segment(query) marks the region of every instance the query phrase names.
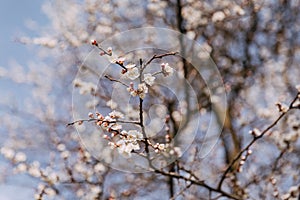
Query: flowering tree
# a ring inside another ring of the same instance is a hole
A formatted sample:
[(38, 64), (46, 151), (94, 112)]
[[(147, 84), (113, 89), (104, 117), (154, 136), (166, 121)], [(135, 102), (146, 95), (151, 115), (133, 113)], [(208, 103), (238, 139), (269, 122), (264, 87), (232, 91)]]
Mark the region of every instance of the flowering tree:
[[(28, 84), (32, 95), (18, 106), (12, 106), (11, 99), (4, 103), (5, 113), (2, 118), (4, 135), (9, 136), (1, 150), (2, 155), (9, 160), (13, 168), (6, 173), (27, 173), (40, 182), (36, 184), (36, 199), (50, 198), (61, 199), (128, 199), (141, 197), (171, 199), (299, 199), (299, 110), (300, 106), (299, 69), (299, 22), (298, 1), (182, 1), (147, 1), (140, 3), (133, 1), (87, 1), (80, 3), (73, 1), (56, 1), (44, 4), (43, 9), (52, 23), (43, 29), (36, 38), (18, 38), (21, 43), (42, 45), (38, 50), (41, 60), (25, 68), (15, 65), (10, 70), (0, 69), (0, 75), (22, 84)], [(123, 31), (144, 26), (164, 27), (176, 31), (170, 39), (168, 34), (148, 34), (142, 30), (117, 35)], [(222, 84), (216, 81), (217, 73), (209, 71), (215, 63), (222, 77)], [(135, 37), (135, 50), (126, 48), (131, 46)], [(225, 90), (228, 99), (219, 98)], [(158, 44), (150, 50), (148, 44)], [(201, 44), (202, 50), (197, 49), (197, 44)], [(126, 173), (122, 171), (137, 172), (144, 173)], [(210, 130), (213, 134), (206, 134)]]

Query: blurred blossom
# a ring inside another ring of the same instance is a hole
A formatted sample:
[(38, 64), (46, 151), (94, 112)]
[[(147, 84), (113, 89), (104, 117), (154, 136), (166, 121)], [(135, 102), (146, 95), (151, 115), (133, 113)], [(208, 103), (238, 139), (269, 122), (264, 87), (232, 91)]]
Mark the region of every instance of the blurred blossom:
[(154, 80), (157, 79), (153, 76), (151, 75), (153, 74), (148, 73), (146, 74), (144, 74), (144, 79), (145, 83), (149, 85), (150, 86), (152, 86), (154, 84)]
[(27, 158), (25, 153), (21, 152), (17, 152), (19, 153), (16, 153), (15, 157), (15, 161), (18, 162), (22, 162), (26, 161), (26, 157)]
[(11, 160), (11, 158), (12, 160), (15, 154), (15, 151), (12, 149), (6, 147), (2, 147), (1, 150), (1, 154), (6, 158)]

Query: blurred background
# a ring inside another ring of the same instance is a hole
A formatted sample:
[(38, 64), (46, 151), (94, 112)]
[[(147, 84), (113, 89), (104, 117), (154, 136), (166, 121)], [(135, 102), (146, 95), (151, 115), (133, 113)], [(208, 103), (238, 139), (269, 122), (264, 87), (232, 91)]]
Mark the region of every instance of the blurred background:
[[(276, 119), (279, 113), (275, 105), (278, 101), (283, 106), (288, 105), (297, 93), (296, 85), (300, 84), (300, 23), (299, 0), (267, 0), (263, 1), (249, 0), (217, 0), (211, 1), (183, 0), (157, 1), (109, 0), (23, 1), (1, 1), (0, 12), (1, 33), (0, 38), (0, 122), (1, 143), (0, 172), (0, 199), (31, 199), (34, 195), (37, 199), (42, 193), (50, 199), (97, 199), (145, 197), (156, 199), (163, 195), (168, 199), (172, 184), (162, 176), (153, 174), (125, 174), (107, 168), (88, 154), (81, 146), (75, 129), (64, 126), (72, 120), (72, 95), (73, 81), (81, 63), (92, 48), (89, 43), (92, 38), (100, 42), (113, 35), (130, 29), (153, 26), (175, 30), (200, 43), (205, 49), (217, 66), (221, 74), (227, 96), (227, 113), (221, 112), (213, 106), (204, 81), (189, 63), (182, 58), (174, 68), (188, 80), (196, 93), (200, 108), (194, 112), (214, 113), (216, 122), (225, 115), (226, 119), (225, 124), (218, 124), (223, 128), (222, 134), (214, 150), (207, 158), (203, 159), (196, 153), (204, 136), (199, 134), (181, 162), (210, 185), (219, 180), (225, 167), (252, 138), (249, 131), (255, 128), (262, 130)], [(274, 186), (267, 186), (271, 177), (275, 177), (277, 181), (276, 191), (280, 197), (288, 194), (300, 185), (299, 172), (300, 135), (299, 110), (292, 110), (269, 135), (253, 147), (253, 154), (246, 163), (244, 173), (232, 173), (232, 178), (226, 184), (225, 190), (239, 195), (243, 198), (258, 199), (273, 198)], [(207, 196), (208, 192), (195, 186), (186, 189), (187, 193), (177, 198), (181, 199), (190, 199)], [(175, 190), (179, 191), (183, 183), (178, 183)], [(176, 111), (170, 108), (168, 112), (172, 115)], [(101, 98), (100, 103), (105, 103), (108, 99)], [(177, 125), (175, 120), (172, 125), (175, 131)], [(86, 88), (90, 94), (93, 88)], [(188, 49), (181, 48), (181, 53)], [(165, 101), (171, 106), (171, 101)], [(86, 101), (81, 104), (86, 107)]]

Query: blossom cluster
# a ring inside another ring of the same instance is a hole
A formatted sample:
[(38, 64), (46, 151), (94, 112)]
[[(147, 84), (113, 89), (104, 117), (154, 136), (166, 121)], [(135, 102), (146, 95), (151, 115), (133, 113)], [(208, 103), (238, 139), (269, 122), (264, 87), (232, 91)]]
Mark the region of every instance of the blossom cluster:
[(120, 120), (124, 118), (124, 114), (118, 111), (113, 110), (113, 111), (108, 114), (107, 116), (103, 116), (103, 115), (97, 112), (96, 113), (96, 118), (93, 113), (89, 113), (89, 119), (94, 120), (96, 125), (100, 127), (105, 131), (107, 132), (102, 137), (107, 140), (108, 140), (108, 145), (113, 149), (118, 149), (118, 152), (125, 157), (131, 157), (132, 152), (140, 150), (140, 147), (139, 142), (144, 140), (144, 138), (141, 132), (137, 130), (124, 130), (122, 125), (120, 124), (123, 123), (128, 123), (125, 121)]
[[(180, 148), (177, 147), (173, 148), (170, 143), (164, 144), (156, 143), (152, 144), (146, 137), (145, 131), (142, 131), (142, 118), (139, 122), (129, 121), (124, 121), (124, 114), (115, 110), (118, 106), (113, 101), (109, 101), (107, 105), (112, 109), (112, 112), (105, 116), (96, 111), (95, 116), (92, 112), (88, 114), (90, 120), (80, 120), (76, 122), (80, 125), (84, 121), (94, 121), (96, 125), (102, 128), (105, 132), (102, 137), (108, 141), (108, 145), (114, 149), (118, 149), (118, 152), (125, 157), (130, 157), (133, 152), (141, 151), (140, 143), (148, 144), (146, 146), (152, 147), (155, 152), (167, 152), (174, 155), (180, 155), (181, 153)], [(150, 63), (152, 60), (156, 59), (155, 56), (144, 64), (140, 61), (140, 66), (130, 62), (127, 63), (124, 56), (119, 57), (115, 55), (111, 47), (106, 50), (100, 46), (96, 40), (92, 40), (91, 44), (99, 49), (101, 56), (106, 55), (112, 63), (117, 65), (122, 68), (120, 80), (113, 79), (109, 79), (127, 86), (127, 91), (131, 96), (143, 99), (145, 98), (149, 91), (149, 87), (154, 85), (158, 75), (162, 74), (165, 77), (171, 76), (174, 72), (174, 69), (167, 63), (161, 63), (160, 69), (153, 73), (144, 73), (145, 69)], [(124, 130), (122, 124), (124, 123), (133, 124), (140, 126), (140, 130)], [(80, 93), (84, 94), (88, 91), (93, 91), (94, 88), (89, 85), (86, 87), (81, 88)], [(170, 54), (161, 55), (159, 58), (170, 55), (174, 55), (177, 53), (168, 53)], [(77, 87), (84, 85), (82, 82), (75, 82)], [(132, 81), (129, 84), (123, 83), (123, 79)], [(140, 115), (144, 110), (139, 110)]]

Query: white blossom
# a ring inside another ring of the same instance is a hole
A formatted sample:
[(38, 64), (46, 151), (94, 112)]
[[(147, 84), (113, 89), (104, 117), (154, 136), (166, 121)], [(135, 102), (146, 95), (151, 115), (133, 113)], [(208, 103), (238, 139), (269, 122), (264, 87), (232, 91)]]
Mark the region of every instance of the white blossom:
[(143, 84), (139, 84), (138, 87), (137, 93), (141, 99), (144, 99), (146, 93), (148, 93), (148, 88), (145, 83), (141, 83)]
[(139, 71), (135, 64), (128, 64), (130, 65), (126, 65), (127, 73), (126, 71), (125, 76), (129, 79), (134, 80), (139, 77)]
[(220, 11), (218, 11), (214, 13), (212, 17), (212, 21), (214, 22), (223, 21), (225, 17), (225, 16), (224, 12)]
[(162, 151), (163, 150), (165, 149), (165, 145), (163, 144), (159, 144), (158, 147), (158, 149)]
[(121, 139), (117, 142), (118, 150), (119, 153), (126, 158), (132, 157), (131, 156), (131, 154), (133, 150), (139, 150), (140, 148), (139, 144), (137, 143), (126, 142), (126, 141)]
[(109, 127), (113, 130), (121, 130), (122, 129), (122, 125), (116, 123), (114, 124), (111, 125), (113, 126)]
[(132, 141), (132, 142), (136, 142), (138, 140), (144, 139), (143, 138), (142, 132), (141, 134), (139, 131), (135, 130), (129, 130), (127, 133), (128, 137), (125, 139)]
[(153, 76), (151, 75), (153, 74), (148, 73), (146, 74), (144, 74), (144, 80), (146, 83), (147, 84), (151, 86), (154, 84), (154, 80), (157, 79)]
[(253, 130), (249, 131), (249, 133), (256, 137), (259, 137), (262, 133), (259, 129), (255, 128)]
[(15, 169), (14, 169), (16, 173), (21, 173), (26, 171), (27, 169), (27, 165), (25, 163), (21, 163), (17, 165)]
[(61, 152), (65, 150), (66, 148), (67, 147), (63, 144), (61, 143), (57, 145), (57, 150)]
[(105, 170), (105, 166), (103, 164), (99, 163), (97, 163), (94, 167), (95, 172), (104, 172)]
[(41, 176), (41, 174), (40, 169), (36, 166), (30, 166), (28, 172), (30, 175), (37, 178)]
[(165, 76), (169, 76), (173, 74), (174, 73), (174, 69), (171, 67), (170, 67), (168, 63), (162, 63), (161, 65), (162, 71), (164, 75)]

